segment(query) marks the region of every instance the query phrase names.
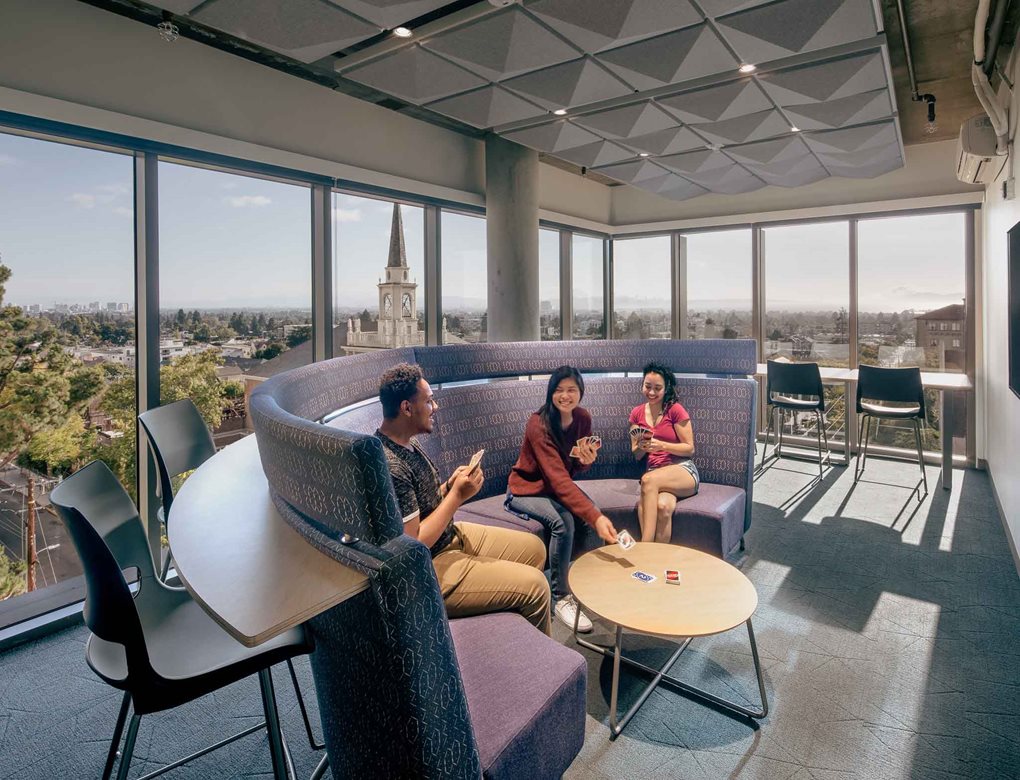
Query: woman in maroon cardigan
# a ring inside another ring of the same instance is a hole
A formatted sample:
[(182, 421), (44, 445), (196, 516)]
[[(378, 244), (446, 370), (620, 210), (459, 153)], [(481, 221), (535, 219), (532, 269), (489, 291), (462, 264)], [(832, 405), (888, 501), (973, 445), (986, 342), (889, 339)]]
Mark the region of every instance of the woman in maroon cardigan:
[[(512, 512), (540, 522), (549, 532), (549, 557), (551, 587), (556, 617), (572, 628), (579, 610), (567, 587), (567, 571), (571, 558), (576, 516), (593, 527), (600, 538), (611, 543), (616, 541), (616, 531), (609, 519), (573, 481), (574, 475), (591, 465), (597, 457), (597, 447), (580, 441), (591, 435), (592, 425), (590, 413), (579, 405), (584, 393), (584, 382), (579, 372), (571, 366), (561, 366), (550, 376), (544, 405), (528, 420), (518, 460), (511, 469), (505, 507)], [(592, 631), (592, 623), (582, 612), (577, 619), (578, 631)]]

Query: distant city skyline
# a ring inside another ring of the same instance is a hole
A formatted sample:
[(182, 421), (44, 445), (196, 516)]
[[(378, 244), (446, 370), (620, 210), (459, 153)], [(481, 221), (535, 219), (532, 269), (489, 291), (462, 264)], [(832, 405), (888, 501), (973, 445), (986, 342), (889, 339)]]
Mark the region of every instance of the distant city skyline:
[[(133, 159), (129, 156), (0, 133), (0, 260), (12, 270), (5, 301), (26, 307), (134, 301)], [(160, 309), (310, 309), (312, 299), (308, 187), (164, 162), (160, 162)], [(923, 311), (962, 301), (964, 290), (965, 216), (954, 213), (859, 220), (858, 309), (868, 312)], [(825, 310), (849, 306), (848, 231), (845, 220), (764, 228), (767, 311)], [(337, 193), (333, 209), (336, 252), (333, 307), (372, 308), (386, 259), (391, 202)], [(688, 308), (726, 301), (751, 307), (750, 229), (687, 235)], [(487, 296), (485, 223), (482, 217), (443, 212), (443, 300), (445, 308), (484, 309)], [(617, 241), (614, 247), (616, 306), (625, 309), (668, 308), (670, 299), (660, 293), (670, 285), (668, 235)], [(600, 240), (574, 235), (574, 309), (596, 308), (603, 295)], [(424, 311), (424, 224), (422, 207), (402, 206), (408, 260)], [(554, 306), (559, 294), (558, 235), (544, 229), (540, 234), (540, 298)]]

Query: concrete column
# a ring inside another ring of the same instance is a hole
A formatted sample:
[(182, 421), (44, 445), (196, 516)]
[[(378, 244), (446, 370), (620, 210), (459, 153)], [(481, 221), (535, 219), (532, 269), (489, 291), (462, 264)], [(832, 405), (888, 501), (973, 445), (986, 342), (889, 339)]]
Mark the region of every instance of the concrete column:
[(486, 137), (486, 193), (488, 304), (488, 342), (540, 340), (538, 209), (538, 153), (494, 135)]

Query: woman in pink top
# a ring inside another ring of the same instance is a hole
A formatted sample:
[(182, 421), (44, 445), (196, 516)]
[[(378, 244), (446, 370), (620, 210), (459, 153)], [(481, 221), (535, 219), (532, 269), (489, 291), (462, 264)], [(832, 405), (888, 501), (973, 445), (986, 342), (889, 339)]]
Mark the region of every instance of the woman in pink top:
[(691, 458), (694, 452), (694, 439), (689, 414), (676, 399), (676, 379), (671, 369), (656, 363), (650, 363), (644, 368), (642, 390), (647, 402), (634, 408), (629, 417), (632, 451), (636, 459), (647, 458), (645, 474), (641, 477), (641, 497), (638, 507), (642, 542), (670, 542), (672, 519), (677, 500), (697, 493), (700, 482), (698, 470)]

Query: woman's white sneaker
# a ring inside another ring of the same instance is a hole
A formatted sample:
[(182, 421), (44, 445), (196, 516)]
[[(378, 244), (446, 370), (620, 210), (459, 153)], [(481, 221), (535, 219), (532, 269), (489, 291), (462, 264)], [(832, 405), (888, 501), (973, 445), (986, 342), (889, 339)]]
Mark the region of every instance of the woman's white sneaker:
[(554, 610), (557, 618), (569, 628), (573, 630), (575, 623), (575, 618), (577, 621), (577, 630), (581, 633), (587, 633), (592, 631), (593, 625), (591, 621), (579, 608), (573, 596), (567, 596), (556, 603)]

